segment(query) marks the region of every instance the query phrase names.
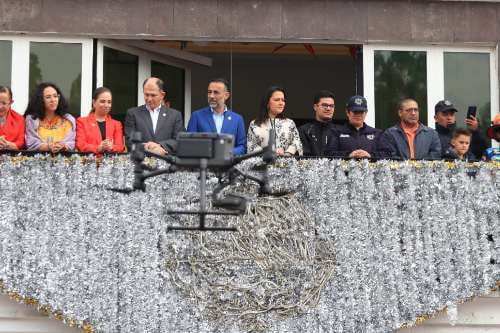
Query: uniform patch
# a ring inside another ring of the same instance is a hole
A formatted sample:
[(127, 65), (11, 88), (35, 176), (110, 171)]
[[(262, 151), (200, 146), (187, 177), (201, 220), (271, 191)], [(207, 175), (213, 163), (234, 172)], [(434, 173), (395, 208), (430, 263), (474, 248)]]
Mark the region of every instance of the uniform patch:
[(376, 136), (372, 134), (368, 134), (367, 136), (366, 134), (366, 138), (369, 140), (373, 140), (375, 137)]
[(340, 134), (341, 139), (343, 137), (350, 137), (350, 135), (348, 134)]

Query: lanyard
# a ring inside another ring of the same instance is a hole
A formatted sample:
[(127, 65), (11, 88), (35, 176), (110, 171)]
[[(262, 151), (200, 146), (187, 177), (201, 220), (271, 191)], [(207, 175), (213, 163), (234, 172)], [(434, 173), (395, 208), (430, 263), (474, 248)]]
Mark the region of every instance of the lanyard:
[(272, 130), (273, 128), (274, 134), (274, 138), (275, 148), (277, 145), (277, 136), (276, 127), (275, 123), (276, 119), (270, 119)]

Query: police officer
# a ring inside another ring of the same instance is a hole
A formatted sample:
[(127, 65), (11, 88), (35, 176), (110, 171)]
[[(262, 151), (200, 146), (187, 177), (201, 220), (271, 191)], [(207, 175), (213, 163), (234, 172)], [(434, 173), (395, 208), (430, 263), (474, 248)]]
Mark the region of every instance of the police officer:
[(346, 107), (346, 112), (348, 120), (343, 126), (338, 126), (336, 130), (337, 134), (337, 140), (334, 140), (334, 146), (329, 149), (333, 149), (333, 156), (341, 158), (387, 158), (391, 156), (390, 148), (384, 142), (382, 138), (382, 131), (378, 129), (369, 126), (364, 122), (367, 114), (367, 101), (363, 96), (355, 95), (348, 100)]

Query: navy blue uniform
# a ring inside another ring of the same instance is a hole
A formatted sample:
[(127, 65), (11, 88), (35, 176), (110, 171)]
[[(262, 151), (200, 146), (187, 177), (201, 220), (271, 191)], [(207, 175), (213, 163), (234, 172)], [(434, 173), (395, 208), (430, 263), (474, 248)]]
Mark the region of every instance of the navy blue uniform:
[(332, 144), (328, 149), (332, 151), (333, 156), (340, 158), (349, 157), (349, 154), (355, 150), (360, 149), (366, 151), (374, 158), (388, 158), (392, 155), (389, 147), (385, 142), (382, 136), (382, 130), (371, 127), (365, 124), (358, 130), (349, 123), (347, 123), (336, 128), (337, 136), (337, 140), (332, 140)]

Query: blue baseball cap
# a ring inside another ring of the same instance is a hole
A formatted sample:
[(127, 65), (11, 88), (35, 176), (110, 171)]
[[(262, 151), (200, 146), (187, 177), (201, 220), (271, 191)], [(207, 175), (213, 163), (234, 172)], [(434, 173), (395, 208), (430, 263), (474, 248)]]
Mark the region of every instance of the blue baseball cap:
[(347, 110), (354, 112), (366, 112), (368, 111), (367, 106), (367, 102), (366, 100), (363, 96), (357, 95), (350, 97), (346, 105)]

